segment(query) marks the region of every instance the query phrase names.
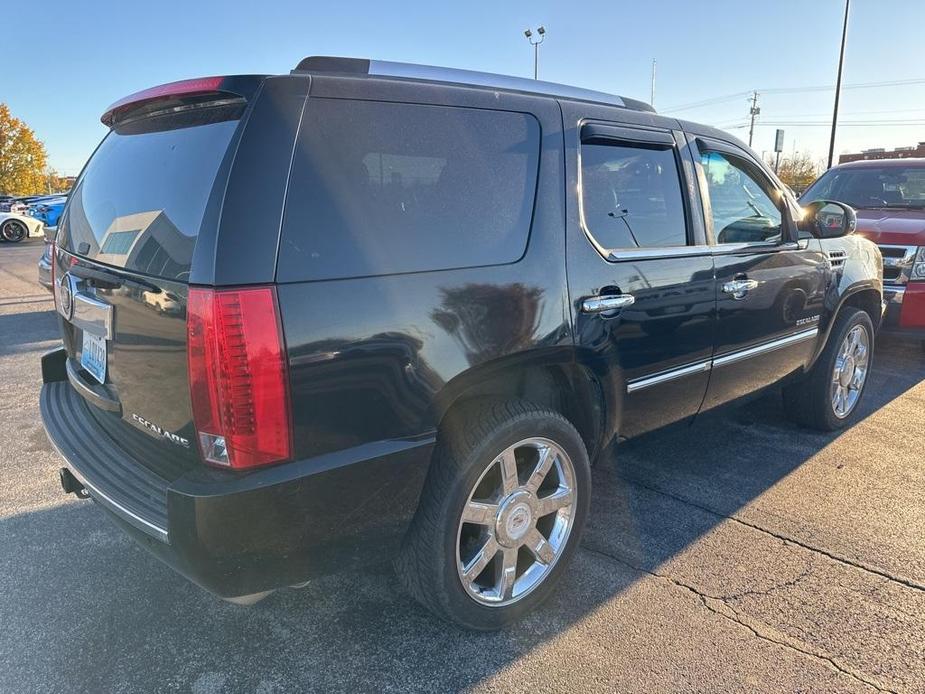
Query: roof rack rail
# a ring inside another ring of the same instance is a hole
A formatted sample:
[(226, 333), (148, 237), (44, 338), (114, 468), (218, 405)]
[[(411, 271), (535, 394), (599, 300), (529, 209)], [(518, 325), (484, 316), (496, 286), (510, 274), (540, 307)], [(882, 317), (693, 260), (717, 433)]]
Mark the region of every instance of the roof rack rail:
[(391, 77), (504, 89), (604, 104), (641, 111), (656, 112), (652, 106), (644, 102), (602, 92), (561, 84), (518, 77), (460, 69), (396, 62), (354, 58), (323, 56), (310, 56), (301, 60), (292, 73), (326, 72), (330, 73), (363, 74), (372, 76)]

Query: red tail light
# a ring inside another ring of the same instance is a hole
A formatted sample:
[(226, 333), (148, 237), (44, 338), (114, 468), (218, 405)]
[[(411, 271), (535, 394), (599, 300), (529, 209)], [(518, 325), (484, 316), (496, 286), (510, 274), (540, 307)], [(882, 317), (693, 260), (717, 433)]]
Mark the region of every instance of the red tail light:
[(290, 458), (292, 453), (287, 367), (275, 290), (269, 287), (220, 290), (190, 288), (187, 310), (189, 380), (194, 421), (203, 458), (209, 463), (234, 468), (248, 468), (282, 461)]

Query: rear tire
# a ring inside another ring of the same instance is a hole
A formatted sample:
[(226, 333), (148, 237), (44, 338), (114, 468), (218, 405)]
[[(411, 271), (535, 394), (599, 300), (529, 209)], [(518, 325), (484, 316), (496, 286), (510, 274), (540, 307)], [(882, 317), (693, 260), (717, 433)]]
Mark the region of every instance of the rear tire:
[(447, 416), (440, 429), (432, 463), (419, 506), (395, 566), (400, 582), (417, 601), (439, 616), (468, 629), (495, 630), (522, 618), (548, 598), (568, 567), (578, 546), (590, 503), (590, 466), (585, 445), (572, 424), (557, 412), (523, 401), (487, 401), (466, 406)]
[(826, 345), (813, 368), (803, 380), (785, 387), (783, 392), (785, 408), (789, 416), (800, 425), (823, 431), (833, 431), (847, 427), (856, 420), (860, 402), (868, 380), (874, 352), (874, 334), (873, 325), (868, 314), (860, 309), (845, 308), (836, 317)]
[(0, 236), (6, 241), (15, 243), (21, 241), (28, 236), (28, 229), (25, 224), (15, 219), (8, 219), (0, 228)]

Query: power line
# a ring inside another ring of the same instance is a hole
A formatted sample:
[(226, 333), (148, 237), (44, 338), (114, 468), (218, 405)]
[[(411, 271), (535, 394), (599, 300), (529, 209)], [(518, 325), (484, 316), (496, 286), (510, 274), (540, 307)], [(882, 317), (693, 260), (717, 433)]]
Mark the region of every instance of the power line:
[(689, 103), (674, 107), (663, 109), (663, 111), (670, 111), (674, 112), (693, 109), (734, 100), (750, 96), (752, 91), (745, 91), (723, 96), (711, 98), (701, 101)]
[[(750, 96), (753, 91), (744, 91), (711, 98), (662, 109), (663, 112), (676, 112), (700, 108)], [(861, 89), (900, 86), (911, 86), (925, 84), (925, 77), (912, 79), (859, 83), (843, 85), (842, 89)], [(818, 85), (814, 86), (794, 87), (761, 88), (756, 90), (764, 94), (782, 94), (829, 91), (833, 91), (835, 86), (827, 85)]]
[[(838, 126), (853, 127), (920, 127), (925, 126), (925, 119), (897, 119), (893, 120), (868, 120), (840, 121)], [(784, 126), (797, 127), (814, 127), (831, 126), (830, 120), (772, 120), (770, 121), (762, 121), (759, 125), (771, 127), (780, 127)], [(750, 128), (750, 121), (734, 121), (726, 123), (716, 124), (715, 127), (724, 130), (737, 130)]]
[[(897, 86), (909, 86), (925, 84), (925, 78), (917, 78), (913, 79), (871, 82), (865, 83), (856, 83), (843, 85), (842, 89), (858, 89), (875, 88)], [(816, 86), (779, 88), (770, 88), (760, 90), (765, 93), (773, 93), (777, 94), (822, 91), (833, 91), (836, 87), (829, 85), (820, 85)]]
[[(918, 108), (900, 109), (870, 110), (842, 112), (841, 115), (851, 116), (858, 115), (884, 114), (907, 113), (925, 113), (925, 107), (916, 107)], [(788, 113), (783, 115), (790, 118), (800, 118), (828, 116), (829, 113), (817, 112), (811, 113)]]
[[(839, 121), (839, 127), (843, 125), (848, 126), (880, 127), (891, 126), (908, 127), (925, 125), (925, 119), (918, 120), (894, 120), (872, 121)], [(772, 126), (801, 126), (806, 127), (826, 125), (831, 125), (830, 121), (766, 121), (761, 125)]]

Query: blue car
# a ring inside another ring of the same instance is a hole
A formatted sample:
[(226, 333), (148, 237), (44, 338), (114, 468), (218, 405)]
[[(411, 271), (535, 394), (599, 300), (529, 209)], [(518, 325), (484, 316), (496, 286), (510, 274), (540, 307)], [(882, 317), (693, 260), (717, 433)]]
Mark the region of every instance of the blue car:
[(53, 228), (57, 226), (61, 214), (67, 201), (65, 196), (49, 198), (33, 203), (29, 207), (29, 215), (42, 221), (45, 226)]

